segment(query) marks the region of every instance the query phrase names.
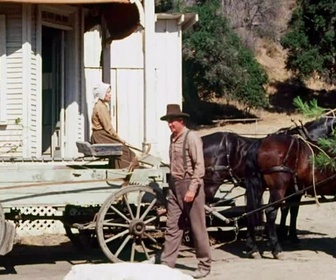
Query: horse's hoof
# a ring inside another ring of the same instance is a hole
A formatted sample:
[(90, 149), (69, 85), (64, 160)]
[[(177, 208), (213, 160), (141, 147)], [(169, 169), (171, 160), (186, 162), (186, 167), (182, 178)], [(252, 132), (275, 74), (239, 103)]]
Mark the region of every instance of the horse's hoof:
[(285, 254), (282, 252), (274, 252), (273, 255), (274, 258), (278, 260), (283, 260), (285, 258)]
[(295, 245), (300, 243), (301, 242), (299, 238), (297, 237), (291, 237), (290, 240), (291, 244)]
[(252, 252), (248, 253), (249, 258), (254, 259), (261, 259), (262, 257), (260, 253), (261, 252), (256, 251), (254, 252)]

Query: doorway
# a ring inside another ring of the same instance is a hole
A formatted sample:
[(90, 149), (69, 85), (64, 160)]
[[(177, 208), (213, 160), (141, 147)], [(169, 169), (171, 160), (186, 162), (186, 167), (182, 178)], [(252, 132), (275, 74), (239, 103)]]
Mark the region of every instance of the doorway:
[(42, 155), (54, 158), (63, 157), (64, 127), (64, 111), (65, 73), (65, 30), (44, 26), (42, 28)]

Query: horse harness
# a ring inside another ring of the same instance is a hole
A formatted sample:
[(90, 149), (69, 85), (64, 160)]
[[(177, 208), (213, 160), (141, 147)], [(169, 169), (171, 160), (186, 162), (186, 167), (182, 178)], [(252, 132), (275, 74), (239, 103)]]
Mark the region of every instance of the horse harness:
[[(226, 135), (224, 134), (221, 140), (216, 153), (215, 153), (213, 157), (214, 157), (213, 164), (205, 169), (214, 172), (212, 173), (217, 172), (224, 171), (228, 172), (231, 178), (231, 181), (235, 187), (241, 186), (242, 182), (242, 179), (236, 176), (235, 175), (233, 169), (230, 164), (230, 156), (228, 152), (229, 148), (229, 144), (227, 140), (227, 133)], [(217, 164), (218, 162), (220, 151), (222, 147), (224, 148), (227, 165), (221, 165)]]
[[(270, 167), (270, 168), (259, 171), (263, 174), (271, 174), (277, 172), (283, 172), (292, 174), (294, 182), (294, 184), (295, 192), (299, 192), (299, 189), (297, 179), (297, 170), (299, 157), (300, 147), (301, 147), (299, 139), (296, 137), (291, 137), (291, 142), (288, 149), (284, 159), (281, 165), (275, 166)], [(294, 170), (293, 170), (287, 166), (286, 165), (290, 152), (293, 147), (294, 143), (297, 143), (298, 147), (296, 155), (295, 164)]]

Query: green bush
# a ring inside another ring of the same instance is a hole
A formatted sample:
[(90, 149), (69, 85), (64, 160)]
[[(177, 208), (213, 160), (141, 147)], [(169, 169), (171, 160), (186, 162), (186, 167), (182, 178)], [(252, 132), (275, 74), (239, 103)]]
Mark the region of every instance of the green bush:
[(186, 100), (197, 98), (206, 99), (213, 96), (226, 98), (228, 100), (233, 100), (238, 101), (247, 108), (258, 108), (267, 106), (268, 103), (264, 86), (267, 82), (267, 77), (263, 68), (258, 64), (251, 51), (244, 47), (238, 36), (231, 28), (228, 21), (221, 12), (220, 6), (220, 2), (216, 0), (212, 0), (200, 5), (193, 6), (191, 10), (199, 15), (199, 21), (190, 32), (184, 33), (183, 45), (184, 87), (184, 96)]
[(312, 0), (300, 0), (297, 7), (292, 16), (289, 26), (289, 31), (285, 34), (281, 40), (281, 44), (288, 50), (287, 68), (295, 73), (297, 77), (303, 80), (317, 74), (327, 82), (332, 83), (336, 82), (336, 4), (336, 0), (322, 0), (318, 1)]

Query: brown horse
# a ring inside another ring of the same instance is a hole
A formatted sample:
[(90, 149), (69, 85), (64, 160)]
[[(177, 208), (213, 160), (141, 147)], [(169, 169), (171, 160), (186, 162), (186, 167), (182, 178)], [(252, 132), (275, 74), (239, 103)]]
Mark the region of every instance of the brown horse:
[[(220, 186), (224, 183), (229, 182), (236, 186), (245, 187), (246, 168), (247, 154), (252, 146), (260, 143), (261, 139), (259, 138), (246, 137), (230, 132), (216, 132), (202, 137), (203, 145), (203, 151), (205, 162), (205, 178), (204, 176), (206, 200), (210, 203), (214, 201), (214, 197)], [(281, 217), (282, 222), (279, 228), (285, 238), (287, 235), (286, 218), (290, 209), (291, 217), (290, 226), (291, 240), (297, 242), (296, 223), (298, 212), (298, 206), (294, 205), (293, 207), (283, 209), (283, 213)], [(311, 122), (304, 125), (299, 125), (297, 123), (294, 127), (282, 128), (277, 133), (293, 135), (299, 134), (306, 139), (312, 137), (311, 132), (316, 130), (316, 122)], [(223, 202), (231, 202), (224, 199)], [(295, 201), (296, 197), (291, 200)]]
[(334, 195), (336, 192), (336, 181), (330, 179), (334, 179), (336, 172), (328, 169), (320, 170), (313, 167), (311, 159), (312, 155), (318, 153), (318, 149), (314, 146), (321, 137), (325, 137), (331, 134), (336, 125), (335, 118), (330, 118), (326, 117), (310, 123), (304, 127), (308, 127), (308, 132), (307, 137), (310, 141), (306, 141), (299, 137), (283, 134), (272, 134), (255, 143), (249, 150), (247, 157), (246, 168), (246, 189), (247, 201), (246, 210), (248, 218), (248, 230), (246, 243), (251, 257), (260, 257), (259, 251), (256, 242), (256, 228), (262, 224), (262, 209), (261, 202), (264, 191), (268, 188), (270, 196), (269, 203), (265, 208), (266, 220), (266, 226), (268, 230), (270, 246), (274, 257), (279, 259), (282, 255), (282, 250), (277, 237), (275, 222), (278, 208), (286, 201), (290, 198), (300, 202), (301, 195), (305, 193), (312, 195), (316, 193), (319, 195)]

